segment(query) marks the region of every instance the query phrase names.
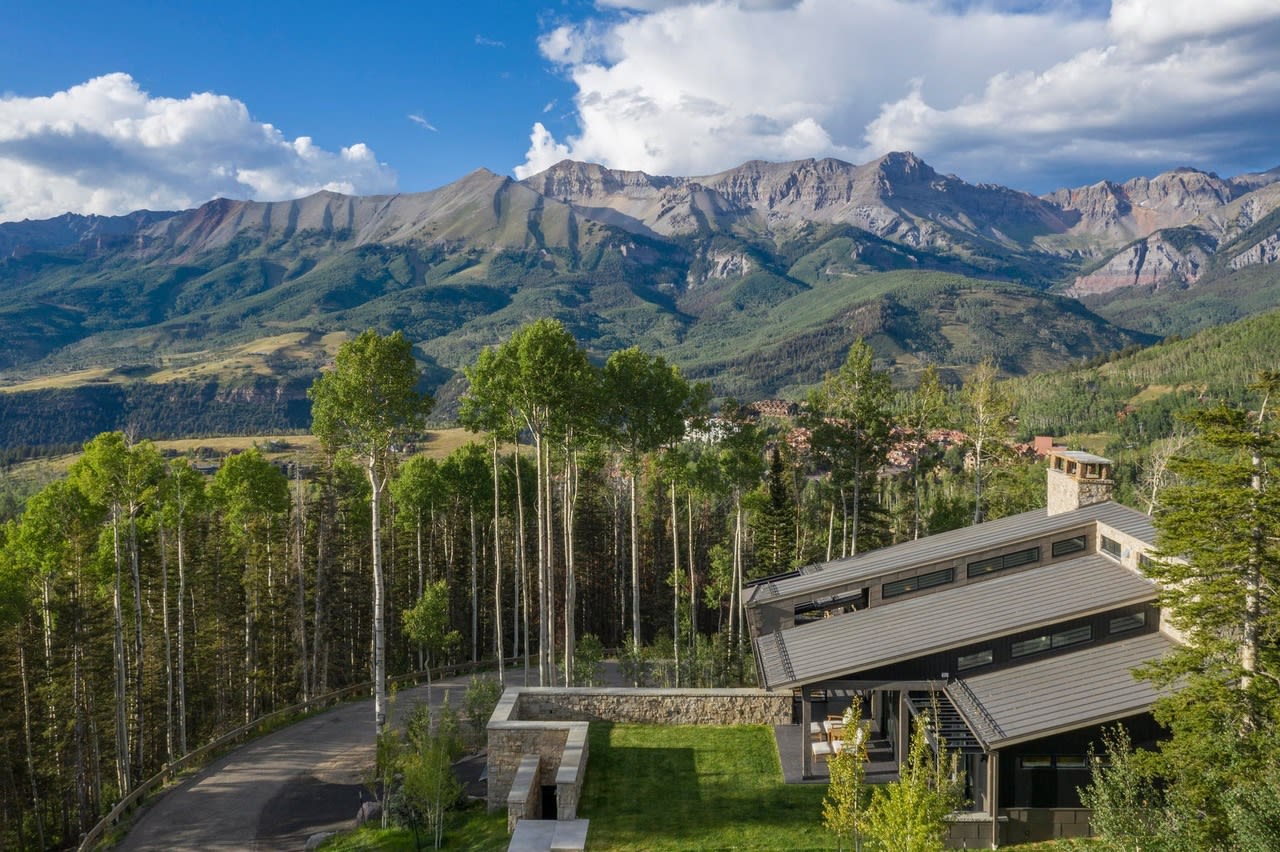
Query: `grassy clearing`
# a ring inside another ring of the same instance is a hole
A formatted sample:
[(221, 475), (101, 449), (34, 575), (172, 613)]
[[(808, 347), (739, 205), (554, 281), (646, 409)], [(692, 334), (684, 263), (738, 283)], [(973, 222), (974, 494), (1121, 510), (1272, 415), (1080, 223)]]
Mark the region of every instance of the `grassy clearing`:
[(95, 367), (88, 369), (58, 373), (12, 384), (0, 386), (0, 393), (14, 393), (50, 389), (70, 388), (92, 383), (97, 384), (123, 381), (112, 368), (102, 367)]
[[(484, 802), (473, 802), (451, 815), (443, 837), (442, 849), (460, 852), (494, 852), (507, 849), (509, 838), (506, 829), (506, 811), (488, 814)], [(414, 832), (404, 829), (382, 829), (369, 827), (346, 833), (332, 839), (319, 847), (325, 852), (416, 852)], [(418, 835), (418, 848), (428, 850), (433, 848), (432, 838), (424, 827)]]
[(784, 785), (772, 730), (765, 726), (662, 726), (592, 723), (590, 733), (590, 761), (579, 814), (591, 820), (588, 848), (619, 850), (687, 850), (710, 849), (766, 850), (835, 849), (834, 838), (821, 827), (821, 802), (827, 789), (824, 785)]

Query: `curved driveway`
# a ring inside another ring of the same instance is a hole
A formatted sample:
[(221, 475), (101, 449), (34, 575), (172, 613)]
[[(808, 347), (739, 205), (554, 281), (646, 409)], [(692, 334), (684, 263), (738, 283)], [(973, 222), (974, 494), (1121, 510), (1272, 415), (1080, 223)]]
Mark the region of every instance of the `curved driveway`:
[[(350, 829), (362, 801), (373, 798), (362, 783), (365, 771), (373, 765), (375, 732), (372, 699), (343, 705), (252, 741), (219, 759), (164, 794), (138, 816), (117, 850), (301, 850), (314, 832)], [(440, 704), (449, 692), (451, 706), (461, 709), (463, 691), (471, 676), (464, 675), (432, 683), (432, 705)], [(426, 685), (401, 690), (391, 708), (393, 721), (426, 699)], [(507, 670), (506, 685), (523, 684), (523, 667)], [(609, 666), (609, 674), (616, 678), (616, 666)]]

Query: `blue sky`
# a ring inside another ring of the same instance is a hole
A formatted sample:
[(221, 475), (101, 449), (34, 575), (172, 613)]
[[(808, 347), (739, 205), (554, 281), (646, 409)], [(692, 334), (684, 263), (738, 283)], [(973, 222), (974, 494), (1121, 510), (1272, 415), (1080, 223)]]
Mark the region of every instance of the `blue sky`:
[(861, 163), (893, 150), (912, 150), (940, 171), (1037, 192), (1191, 165), (1228, 175), (1280, 166), (1280, 4), (1273, 0), (1063, 0), (552, 0), (346, 4), (270, 2), (74, 4), (9, 0), (0, 29), (0, 220), (192, 206), (219, 195), (266, 200), (300, 196), (324, 188), (361, 194), (433, 189), (480, 167), (521, 177), (568, 157), (661, 174), (710, 174), (752, 159), (784, 160), (826, 155)]

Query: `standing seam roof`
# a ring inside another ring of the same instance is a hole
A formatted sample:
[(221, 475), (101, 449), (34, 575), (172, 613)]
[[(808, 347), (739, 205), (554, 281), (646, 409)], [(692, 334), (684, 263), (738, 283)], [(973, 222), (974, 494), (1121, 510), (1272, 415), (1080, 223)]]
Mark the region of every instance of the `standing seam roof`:
[(766, 688), (777, 689), (838, 677), (1035, 627), (1154, 599), (1157, 588), (1153, 582), (1097, 553), (1010, 575), (1001, 576), (795, 626), (755, 638), (755, 649)]
[[(1163, 693), (1147, 681), (1137, 680), (1132, 673), (1136, 667), (1164, 656), (1175, 644), (1158, 631), (963, 679), (963, 685), (950, 683), (946, 690), (974, 730), (990, 749), (1062, 731), (1146, 712)], [(969, 699), (977, 701), (977, 709)]]
[(749, 606), (775, 598), (820, 593), (828, 588), (850, 584), (898, 570), (966, 556), (977, 551), (1000, 547), (1093, 522), (1100, 522), (1143, 541), (1154, 542), (1154, 530), (1148, 517), (1130, 508), (1108, 501), (1049, 516), (1044, 508), (863, 553), (802, 568), (797, 576), (778, 579), (754, 588), (747, 602)]

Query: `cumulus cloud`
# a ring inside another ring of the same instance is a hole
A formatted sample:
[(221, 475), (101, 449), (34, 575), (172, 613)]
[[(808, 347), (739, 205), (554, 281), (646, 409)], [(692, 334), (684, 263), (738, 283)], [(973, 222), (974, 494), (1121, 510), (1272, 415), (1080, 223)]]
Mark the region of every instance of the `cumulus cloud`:
[(218, 196), (270, 200), (298, 197), (324, 189), (347, 193), (394, 192), (397, 176), (362, 142), (332, 152), (319, 147), (306, 135), (289, 141), (275, 126), (253, 120), (244, 103), (224, 95), (197, 92), (183, 99), (152, 97), (127, 74), (115, 72), (45, 97), (4, 96), (0, 101), (0, 221), (55, 216), (65, 212), (119, 214), (138, 209), (185, 209)]
[(1275, 44), (1280, 43), (1280, 7), (1272, 0), (1127, 0), (1044, 3), (1016, 0), (602, 0), (621, 11), (550, 29), (539, 42), (543, 56), (574, 83), (577, 130), (558, 139), (539, 122), (517, 176), (533, 174), (566, 157), (662, 174), (708, 174), (754, 158), (779, 160), (828, 155), (861, 162), (894, 150), (914, 150), (937, 167), (966, 177), (1044, 190), (1084, 175), (1149, 173), (1178, 164), (1225, 168), (1275, 166), (1274, 128), (1280, 120), (1280, 68), (1275, 67)]

